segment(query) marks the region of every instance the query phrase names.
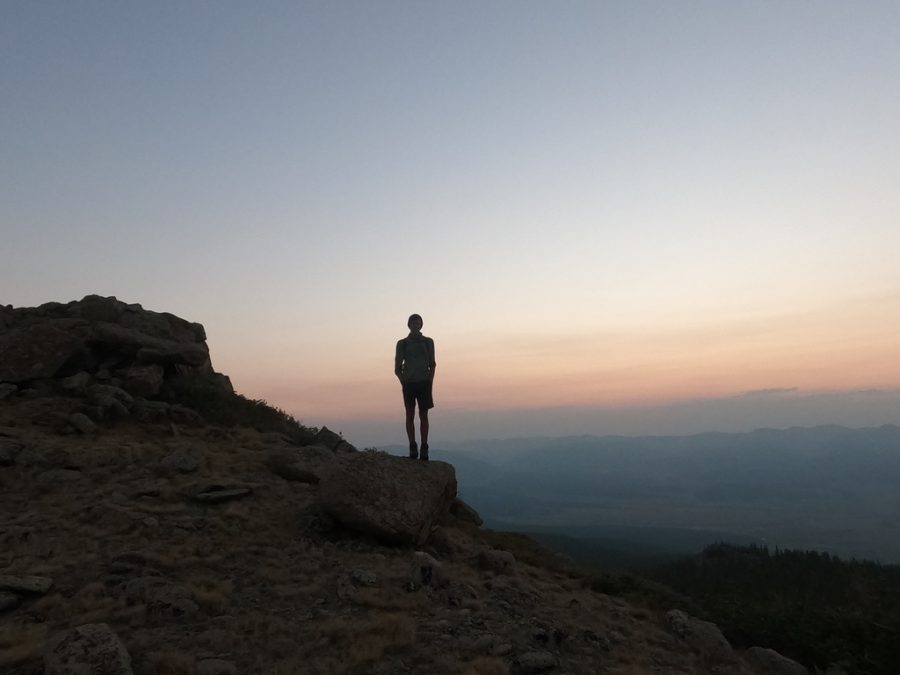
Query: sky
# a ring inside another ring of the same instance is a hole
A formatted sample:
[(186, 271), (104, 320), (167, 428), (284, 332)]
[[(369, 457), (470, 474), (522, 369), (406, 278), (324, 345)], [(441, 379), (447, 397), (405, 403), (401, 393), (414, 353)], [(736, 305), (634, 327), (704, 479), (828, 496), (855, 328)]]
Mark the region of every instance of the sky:
[(403, 440), (403, 407), (393, 369), (394, 346), (412, 312), (421, 313), (437, 354), (433, 439), (596, 433), (685, 433), (818, 423), (857, 425), (900, 422), (900, 2), (571, 2), (175, 2), (137, 3), (3, 0), (0, 4), (0, 303), (27, 306), (99, 293), (205, 324), (214, 365), (246, 396), (268, 400), (311, 425), (327, 424), (361, 447)]

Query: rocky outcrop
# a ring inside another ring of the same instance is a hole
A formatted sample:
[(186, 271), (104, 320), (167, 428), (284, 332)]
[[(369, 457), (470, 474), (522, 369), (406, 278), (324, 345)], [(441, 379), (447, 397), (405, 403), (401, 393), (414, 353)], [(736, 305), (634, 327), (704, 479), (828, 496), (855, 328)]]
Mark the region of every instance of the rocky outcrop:
[(112, 385), (133, 396), (151, 398), (159, 393), (167, 378), (191, 373), (205, 375), (221, 386), (230, 386), (225, 377), (213, 372), (203, 326), (169, 314), (145, 310), (139, 305), (120, 302), (116, 298), (92, 295), (67, 304), (50, 303), (34, 308), (0, 307), (0, 384), (11, 393), (10, 386), (26, 388), (47, 380), (59, 381), (59, 387), (70, 392), (86, 391), (93, 382)]
[(423, 544), (431, 534), (432, 528), (449, 507), (457, 492), (455, 469), (447, 463), (433, 461), (429, 463), (416, 462), (377, 452), (360, 452), (345, 455), (336, 461), (334, 467), (323, 476), (319, 486), (319, 500), (325, 511), (343, 525), (390, 543), (409, 544)]

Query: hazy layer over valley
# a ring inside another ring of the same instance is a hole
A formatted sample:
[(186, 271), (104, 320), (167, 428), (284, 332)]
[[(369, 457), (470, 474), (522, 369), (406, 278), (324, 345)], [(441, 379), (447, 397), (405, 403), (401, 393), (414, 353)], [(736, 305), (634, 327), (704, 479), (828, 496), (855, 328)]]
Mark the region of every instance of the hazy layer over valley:
[(900, 427), (888, 425), (875, 428), (850, 429), (838, 426), (760, 430), (743, 434), (708, 433), (691, 436), (650, 437), (594, 436), (473, 441), (442, 446), (436, 454), (457, 466), (461, 495), (483, 514), (488, 524), (571, 536), (584, 540), (601, 540), (605, 546), (641, 547), (648, 553), (689, 552), (715, 540), (764, 542), (771, 547), (814, 549), (845, 556), (900, 563)]

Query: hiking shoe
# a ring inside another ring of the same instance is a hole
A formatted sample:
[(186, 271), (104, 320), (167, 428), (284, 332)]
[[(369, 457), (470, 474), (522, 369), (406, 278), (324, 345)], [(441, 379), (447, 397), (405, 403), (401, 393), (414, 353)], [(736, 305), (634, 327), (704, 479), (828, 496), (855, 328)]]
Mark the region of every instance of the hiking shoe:
[[(419, 455), (417, 443), (414, 441), (410, 442), (409, 449), (409, 459), (417, 459)], [(423, 452), (427, 452), (427, 445), (423, 447)]]
[(420, 459), (423, 461), (429, 461), (429, 447), (427, 443), (423, 443), (421, 450)]

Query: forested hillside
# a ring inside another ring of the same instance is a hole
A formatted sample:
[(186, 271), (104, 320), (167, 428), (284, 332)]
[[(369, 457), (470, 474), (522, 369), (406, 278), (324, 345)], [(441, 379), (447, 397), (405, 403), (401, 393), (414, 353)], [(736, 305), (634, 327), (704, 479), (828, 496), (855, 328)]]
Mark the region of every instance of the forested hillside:
[(755, 546), (745, 547), (717, 544), (707, 548), (700, 555), (658, 568), (648, 575), (695, 600), (710, 620), (718, 624), (731, 642), (737, 646), (764, 644), (811, 667), (823, 668), (836, 662), (855, 675), (895, 675), (900, 672), (900, 566), (885, 566), (870, 562), (844, 561), (824, 553), (809, 551), (773, 551)]

